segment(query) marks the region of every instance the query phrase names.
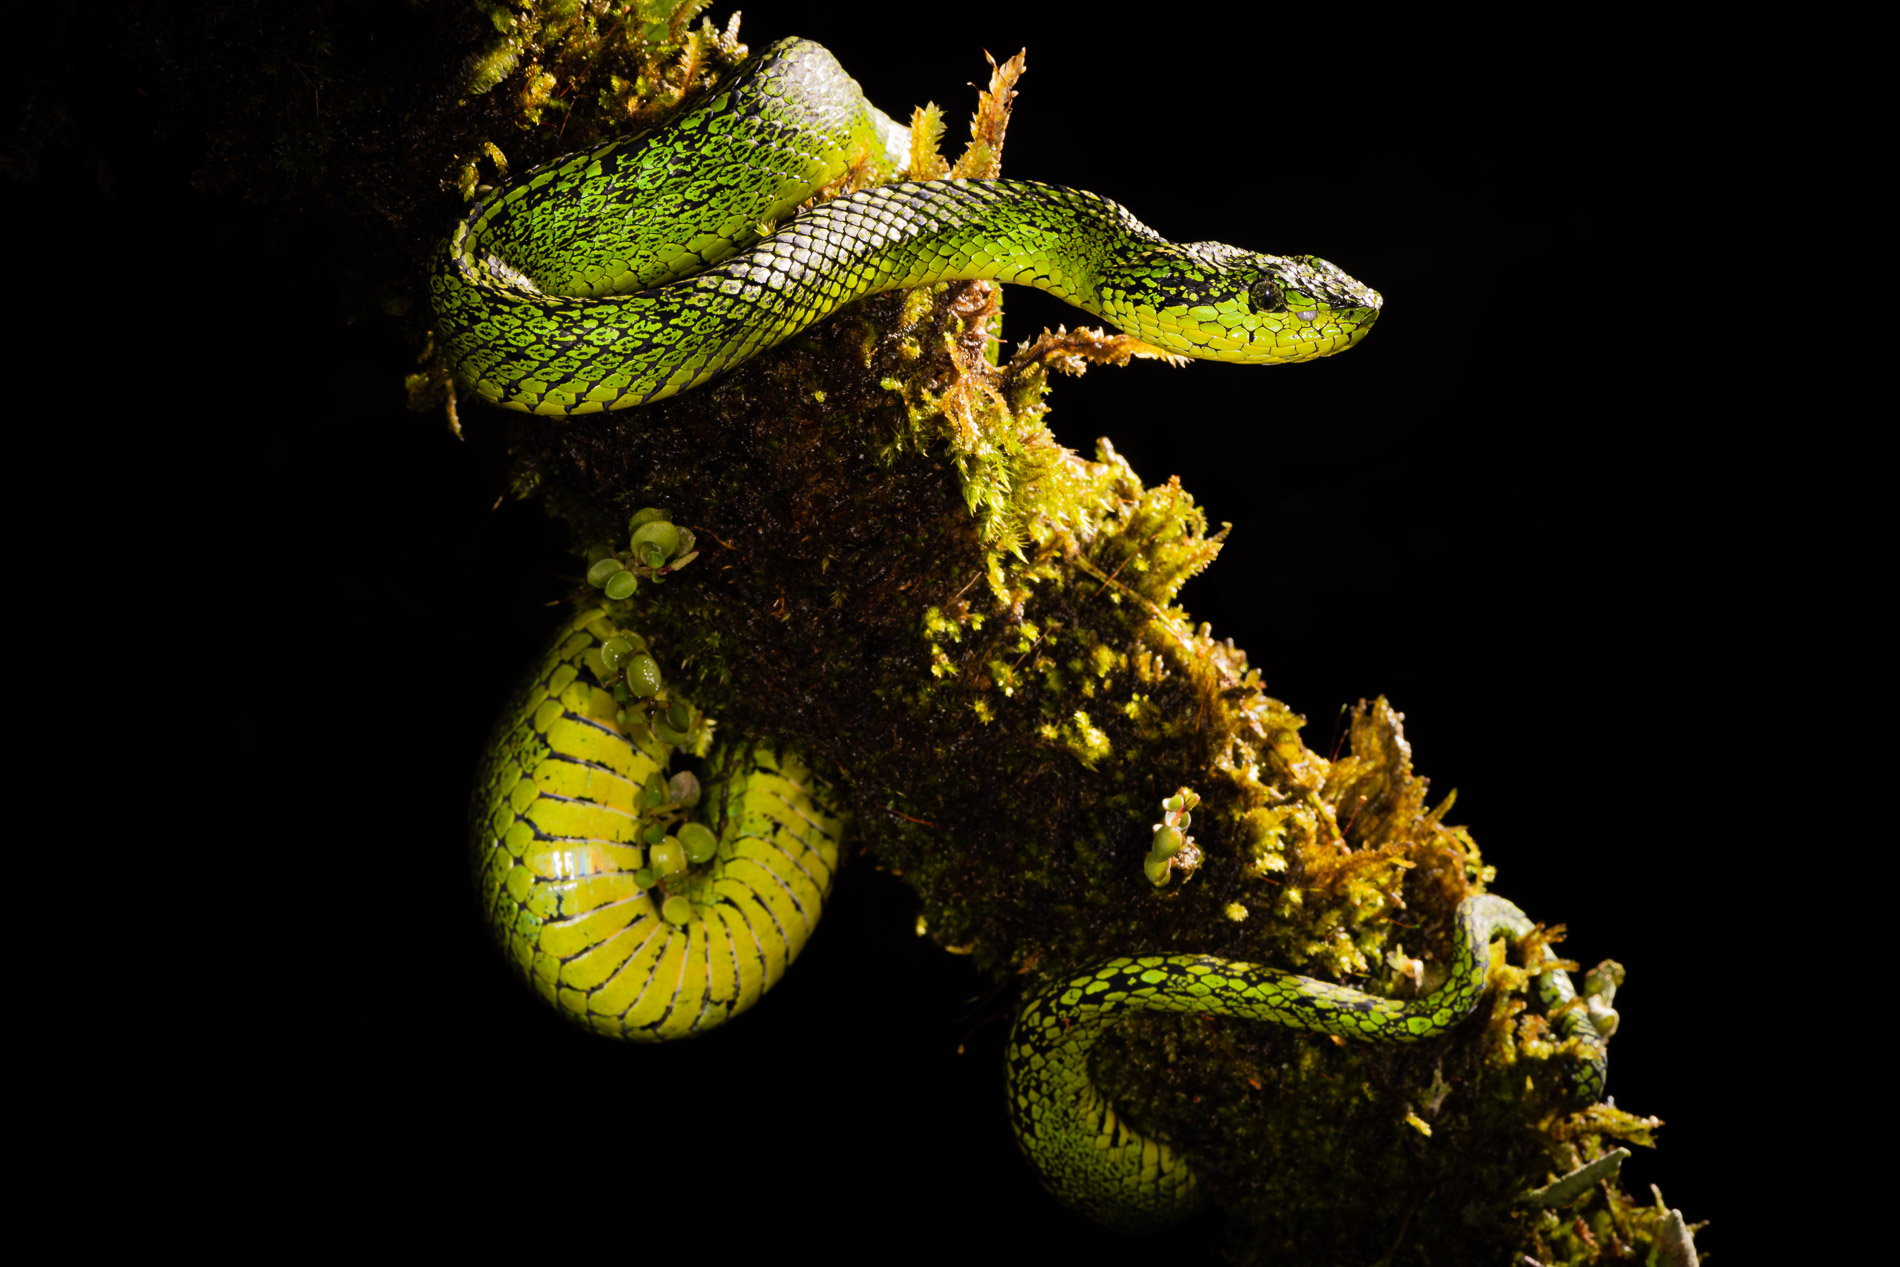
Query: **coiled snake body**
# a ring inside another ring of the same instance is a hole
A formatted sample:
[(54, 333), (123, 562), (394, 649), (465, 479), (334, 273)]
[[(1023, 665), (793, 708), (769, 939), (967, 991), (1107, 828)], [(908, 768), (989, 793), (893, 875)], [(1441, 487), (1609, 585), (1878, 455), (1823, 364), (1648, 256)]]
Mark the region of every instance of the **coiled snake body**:
[[(842, 817), (829, 805), (829, 792), (796, 757), (760, 744), (721, 744), (711, 752), (705, 789), (665, 777), (673, 750), (667, 727), (628, 719), (613, 691), (623, 672), (609, 669), (600, 651), (625, 632), (604, 609), (589, 609), (568, 621), (503, 714), (476, 781), (473, 809), (474, 872), (483, 910), (506, 955), (537, 992), (569, 1018), (609, 1037), (651, 1041), (682, 1037), (711, 1028), (748, 1007), (781, 976), (815, 927), (839, 860)], [(666, 830), (701, 805), (706, 857), (690, 857), (691, 827)]]
[[(888, 177), (904, 164), (908, 133), (871, 107), (825, 49), (787, 39), (739, 67), (720, 88), (661, 128), (544, 165), (499, 188), (455, 227), (431, 277), (439, 346), (457, 381), (485, 400), (516, 410), (565, 415), (632, 407), (692, 388), (866, 294), (953, 279), (989, 278), (1043, 288), (1166, 351), (1210, 359), (1272, 363), (1312, 359), (1350, 347), (1376, 320), (1382, 298), (1323, 259), (1264, 255), (1215, 243), (1171, 244), (1098, 195), (1033, 182), (953, 180), (883, 184), (826, 201), (767, 231), (819, 189), (860, 168)], [(484, 758), (473, 804), (474, 869), (489, 927), (520, 974), (563, 1015), (608, 1036), (651, 1041), (701, 1033), (743, 1010), (779, 977), (814, 928), (838, 861), (844, 822), (827, 789), (796, 756), (759, 742), (706, 746), (691, 707), (665, 693), (656, 664), (613, 606), (584, 610), (562, 630), (503, 715)], [(1160, 1009), (1237, 1016), (1373, 1042), (1410, 1042), (1444, 1033), (1471, 1012), (1483, 992), (1492, 936), (1527, 932), (1528, 920), (1502, 898), (1474, 897), (1460, 906), (1452, 976), (1436, 994), (1404, 1003), (1261, 967), (1187, 955), (1111, 959), (1031, 995), (1009, 1041), (1009, 1107), (1024, 1150), (1056, 1196), (1108, 1223), (1156, 1223), (1191, 1209), (1199, 1196), (1190, 1171), (1165, 1143), (1133, 1132), (1092, 1087), (1085, 1061), (1100, 1029), (1131, 1011)], [(706, 786), (667, 770), (680, 745), (710, 757)], [(1554, 971), (1541, 977), (1548, 1002), (1569, 997), (1568, 978)], [(1576, 1076), (1580, 1096), (1601, 1091), (1600, 1059)], [(1582, 1035), (1590, 1023), (1570, 1008), (1565, 1029)]]

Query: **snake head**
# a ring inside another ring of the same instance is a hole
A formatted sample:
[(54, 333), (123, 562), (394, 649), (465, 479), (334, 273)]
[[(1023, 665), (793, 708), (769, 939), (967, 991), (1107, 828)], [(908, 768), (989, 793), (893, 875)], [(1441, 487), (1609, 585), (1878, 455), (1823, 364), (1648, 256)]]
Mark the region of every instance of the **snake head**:
[(1104, 314), (1150, 343), (1195, 358), (1250, 363), (1288, 363), (1309, 360), (1343, 351), (1364, 336), (1375, 321), (1383, 302), (1381, 295), (1328, 261), (1312, 256), (1273, 256), (1212, 242), (1177, 245), (1158, 244), (1136, 269), (1145, 286), (1105, 285), (1101, 292)]

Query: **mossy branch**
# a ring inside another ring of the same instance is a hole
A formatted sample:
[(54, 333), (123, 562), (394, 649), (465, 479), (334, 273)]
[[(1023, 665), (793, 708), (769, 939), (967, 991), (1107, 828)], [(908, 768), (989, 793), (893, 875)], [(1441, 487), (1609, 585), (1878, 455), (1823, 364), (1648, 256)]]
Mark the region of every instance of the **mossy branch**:
[[(1446, 822), (1451, 796), (1431, 806), (1397, 713), (1381, 698), (1354, 708), (1344, 756), (1318, 754), (1242, 652), (1179, 605), (1182, 584), (1215, 561), (1226, 539), (1176, 480), (1148, 487), (1105, 440), (1088, 459), (1057, 445), (1046, 423), (1050, 375), (1166, 354), (1124, 335), (1046, 330), (1000, 365), (1001, 308), (992, 285), (958, 282), (859, 303), (701, 390), (625, 415), (556, 422), (479, 414), (464, 424), (508, 427), (516, 485), (572, 528), (577, 596), (593, 549), (623, 537), (631, 509), (666, 505), (699, 544), (693, 567), (628, 599), (656, 654), (721, 725), (795, 743), (848, 787), (861, 851), (916, 889), (929, 935), (997, 976), (1058, 969), (1115, 953), (1192, 950), (1271, 964), (1398, 995), (1431, 989), (1455, 904), (1495, 878), (1468, 831)], [(1349, 1049), (1304, 1034), (1192, 1017), (1143, 1017), (1101, 1044), (1096, 1078), (1139, 1125), (1164, 1132), (1194, 1158), (1242, 1254), (1375, 1260), (1398, 1230), (1460, 1262), (1526, 1253), (1541, 1263), (1591, 1264), (1687, 1243), (1679, 1213), (1633, 1202), (1598, 1164), (1615, 1140), (1646, 1146), (1659, 1123), (1603, 1105), (1572, 1112), (1557, 1097), (1562, 1046), (1525, 996), (1550, 932), (1498, 970), (1490, 1014), (1442, 1044)], [(213, 150), (259, 197), (314, 200), (364, 230), (363, 308), (406, 320), (425, 363), (411, 381), (420, 408), (442, 404), (446, 379), (431, 367), (417, 283), (427, 254), (465, 199), (506, 174), (661, 119), (744, 57), (737, 26), (701, 22), (704, 0), (525, 0), (437, 7), (428, 52), (398, 74), (316, 49), (288, 29), (272, 56), (313, 66), (324, 114), (273, 108), (277, 81), (239, 74)], [(992, 68), (955, 164), (940, 157), (944, 113), (931, 104), (912, 113), (911, 177), (996, 177), (1024, 53)], [(1151, 878), (1155, 804), (1182, 787), (1196, 790), (1196, 867)], [(1579, 1169), (1594, 1176), (1562, 1211), (1519, 1198)]]

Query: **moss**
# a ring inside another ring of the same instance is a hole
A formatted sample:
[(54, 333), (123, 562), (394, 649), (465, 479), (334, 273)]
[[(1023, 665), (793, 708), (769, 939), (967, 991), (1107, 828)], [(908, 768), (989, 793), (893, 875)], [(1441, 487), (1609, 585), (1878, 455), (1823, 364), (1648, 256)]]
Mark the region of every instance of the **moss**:
[[(1396, 712), (1382, 699), (1355, 708), (1345, 756), (1328, 760), (1301, 741), (1302, 719), (1267, 694), (1243, 650), (1215, 639), (1175, 601), (1184, 582), (1216, 560), (1224, 538), (1177, 480), (1148, 487), (1104, 439), (1088, 459), (1057, 445), (1046, 424), (1051, 375), (1163, 354), (1127, 336), (1058, 329), (1000, 356), (1001, 294), (987, 283), (953, 283), (862, 302), (702, 389), (629, 414), (562, 422), (482, 414), (482, 426), (508, 425), (516, 493), (537, 498), (572, 529), (575, 597), (592, 595), (580, 573), (623, 541), (630, 511), (663, 505), (701, 551), (688, 571), (642, 587), (627, 605), (669, 672), (723, 728), (782, 736), (842, 780), (863, 851), (916, 889), (930, 936), (996, 976), (1059, 969), (1130, 950), (1191, 950), (1258, 961), (1395, 994), (1431, 989), (1455, 904), (1494, 878), (1469, 833), (1445, 821), (1452, 797), (1430, 806)], [(1624, 1141), (1644, 1146), (1657, 1122), (1608, 1108), (1565, 1111), (1549, 1064), (1565, 1054), (1526, 1000), (1527, 973), (1506, 965), (1487, 1021), (1422, 1048), (1347, 1048), (1321, 1038), (1198, 1017), (1137, 1017), (1100, 1045), (1097, 1078), (1134, 1121), (1181, 1144), (1225, 1213), (1235, 1255), (1263, 1261), (1374, 1261), (1402, 1236), (1460, 1261), (1592, 1262), (1641, 1254), (1668, 1215), (1604, 1182), (1562, 1211), (1517, 1198)], [(214, 135), (213, 164), (256, 198), (324, 199), (349, 222), (369, 226), (352, 294), (407, 322), (425, 366), (410, 382), (419, 408), (439, 404), (446, 380), (429, 362), (418, 288), (428, 252), (464, 201), (506, 173), (661, 117), (745, 53), (736, 28), (695, 24), (704, 0), (525, 0), (434, 7), (405, 49), (420, 65), (341, 55), (345, 24), (267, 30), (262, 65), (311, 67), (297, 76), (241, 71)], [(912, 115), (914, 174), (996, 175), (1021, 55), (994, 68), (959, 158), (941, 157), (942, 111), (927, 105)], [(1185, 786), (1197, 791), (1198, 869), (1159, 888), (1143, 873), (1161, 798)], [(321, 114), (286, 110), (276, 96), (299, 82), (324, 95)], [(206, 42), (249, 13), (210, 8), (195, 31)]]

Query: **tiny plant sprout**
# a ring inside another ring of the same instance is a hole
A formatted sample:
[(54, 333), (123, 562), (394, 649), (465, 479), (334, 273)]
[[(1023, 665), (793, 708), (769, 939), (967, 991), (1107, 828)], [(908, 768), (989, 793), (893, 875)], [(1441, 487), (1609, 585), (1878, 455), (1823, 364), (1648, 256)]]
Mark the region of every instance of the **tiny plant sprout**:
[(717, 852), (717, 840), (710, 829), (699, 823), (688, 823), (679, 828), (678, 841), (685, 850), (687, 858), (694, 863), (702, 863), (710, 860)]
[(622, 637), (612, 637), (602, 644), (601, 651), (603, 660), (610, 669), (618, 670), (633, 653), (632, 643)]
[(611, 599), (618, 600), (630, 597), (637, 589), (637, 579), (631, 571), (623, 568), (616, 572), (605, 582), (604, 589), (606, 596)]
[(649, 655), (637, 652), (628, 661), (625, 667), (627, 683), (632, 694), (641, 698), (649, 698), (658, 693), (661, 687), (661, 677), (658, 663)]
[(662, 906), (662, 916), (669, 922), (676, 925), (684, 925), (691, 919), (692, 907), (690, 901), (682, 895), (674, 895), (668, 897)]
[(649, 507), (635, 512), (629, 519), (628, 528), (630, 533), (637, 531), (640, 527), (649, 522), (669, 519), (669, 513), (664, 509)]
[(651, 889), (657, 882), (657, 877), (651, 868), (644, 867), (635, 871), (632, 876), (633, 883), (641, 890)]
[(665, 837), (665, 829), (658, 823), (650, 825), (643, 829), (641, 836), (643, 842), (650, 845), (661, 844)]
[(683, 700), (674, 700), (668, 707), (666, 711), (666, 721), (668, 726), (675, 731), (682, 732), (686, 731), (691, 719), (690, 710)]
[(701, 797), (701, 788), (696, 776), (691, 770), (683, 770), (674, 774), (669, 781), (669, 799), (684, 808), (690, 808), (698, 804)]
[(657, 548), (662, 562), (676, 551), (680, 540), (680, 530), (667, 520), (653, 520), (641, 525), (632, 533), (631, 550), (644, 561), (648, 556), (648, 548)]
[(1144, 874), (1157, 887), (1166, 887), (1174, 871), (1180, 871), (1184, 879), (1192, 876), (1202, 861), (1202, 853), (1187, 832), (1192, 820), (1189, 811), (1200, 804), (1200, 798), (1190, 789), (1182, 787), (1173, 795), (1162, 800), (1163, 821), (1154, 825), (1154, 836), (1151, 849), (1144, 861)]
[(662, 804), (666, 798), (667, 787), (666, 782), (660, 774), (656, 772), (648, 776), (643, 786), (642, 793), (642, 804), (650, 808)]
[(609, 557), (600, 560), (589, 567), (586, 577), (588, 583), (597, 588), (605, 586), (612, 577), (623, 570), (623, 565), (617, 558)]
[(676, 838), (668, 836), (649, 850), (649, 864), (661, 877), (673, 875), (686, 870), (688, 863), (686, 852), (680, 842)]

